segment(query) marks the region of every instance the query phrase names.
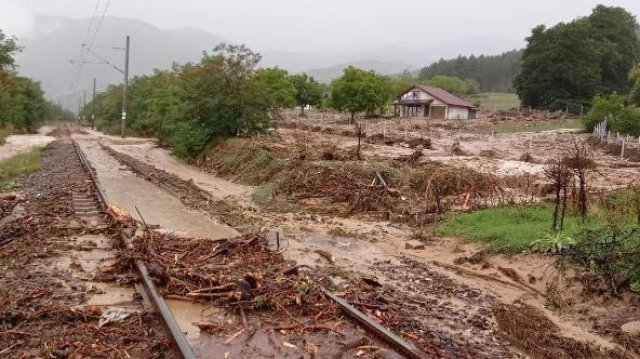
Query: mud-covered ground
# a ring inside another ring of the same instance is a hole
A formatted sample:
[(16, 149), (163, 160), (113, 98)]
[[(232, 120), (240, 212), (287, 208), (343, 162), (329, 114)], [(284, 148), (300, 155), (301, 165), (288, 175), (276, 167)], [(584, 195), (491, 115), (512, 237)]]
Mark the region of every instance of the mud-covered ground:
[[(77, 135), (96, 169), (111, 202), (122, 207), (143, 208), (142, 215), (154, 219), (152, 232), (136, 231), (136, 251), (113, 250), (114, 225), (89, 226), (72, 209), (72, 193), (92, 193), (91, 185), (66, 138), (48, 147), (42, 172), (19, 181), (24, 184), (16, 200), (1, 202), (1, 214), (14, 213), (0, 223), (0, 269), (5, 275), (0, 282), (0, 289), (10, 294), (0, 299), (0, 355), (70, 357), (80, 352), (85, 357), (171, 357), (170, 344), (155, 317), (133, 300), (131, 258), (144, 258), (199, 357), (217, 357), (392, 358), (398, 356), (389, 346), (351, 321), (336, 305), (320, 293), (326, 287), (415, 346), (429, 358), (632, 358), (638, 351), (637, 338), (626, 329), (638, 316), (635, 297), (627, 294), (621, 299), (585, 294), (571, 276), (552, 286), (558, 273), (551, 258), (533, 255), (512, 257), (490, 256), (474, 245), (449, 239), (425, 237), (409, 224), (354, 212), (337, 216), (326, 210), (320, 212), (288, 211), (253, 202), (250, 194), (256, 188), (220, 178), (198, 167), (181, 163), (149, 140), (113, 138), (90, 132)], [(424, 158), (450, 164), (486, 161), (502, 166), (508, 176), (513, 161), (518, 168), (540, 166), (560, 143), (569, 141), (577, 134), (563, 132), (534, 134), (534, 142), (540, 146), (533, 163), (519, 159), (522, 153), (529, 152), (528, 145), (519, 143), (531, 134), (495, 135), (489, 148), (496, 152), (464, 157), (450, 154), (449, 137), (459, 134), (464, 152), (483, 151), (487, 135), (463, 134), (464, 130), (441, 127), (432, 150), (422, 149)], [(350, 156), (356, 140), (348, 134), (340, 135), (291, 128), (280, 130), (280, 136), (261, 140), (261, 145), (290, 153), (306, 146), (320, 154), (327, 145), (339, 148), (331, 154)], [(424, 144), (401, 140), (390, 144), (371, 142), (364, 145), (364, 158), (406, 159)], [(132, 310), (129, 318), (101, 327), (97, 324), (106, 307), (105, 302)], [(187, 234), (193, 220), (166, 219), (174, 209), (207, 223), (196, 235)], [(621, 167), (611, 158), (612, 167), (630, 173), (614, 172), (622, 185), (638, 169), (632, 166)], [(340, 208), (341, 204), (304, 199), (300, 208)], [(135, 183), (133, 194), (120, 196), (113, 193), (125, 189), (127, 183)], [(406, 241), (420, 239), (427, 249), (412, 249)], [(220, 236), (221, 225), (230, 235)], [(161, 203), (158, 216), (151, 212)], [(316, 159), (300, 157), (297, 161), (312, 161)], [(404, 136), (401, 126), (394, 135)], [(496, 173), (496, 166), (485, 170)]]
[(83, 236), (92, 235), (109, 241), (111, 230), (88, 227), (75, 214), (72, 204), (72, 192), (92, 192), (91, 182), (84, 171), (72, 146), (68, 141), (59, 140), (46, 148), (41, 171), (25, 178), (17, 179), (23, 186), (18, 198), (20, 202), (11, 217), (6, 217), (0, 232), (0, 253), (0, 293), (0, 357), (15, 358), (50, 358), (87, 357), (98, 358), (129, 357), (173, 357), (167, 349), (169, 343), (155, 316), (146, 312), (137, 304), (138, 310), (122, 321), (99, 327), (99, 321), (106, 307), (87, 304), (89, 299), (103, 291), (90, 284), (91, 273), (82, 268), (83, 261), (70, 253), (82, 254), (93, 250), (97, 245), (96, 240), (82, 241)]
[[(290, 228), (296, 226), (306, 228), (286, 241), (285, 257), (300, 263), (329, 271), (332, 284), (362, 310), (419, 347), (431, 357), (487, 357), (514, 357), (526, 352), (540, 357), (593, 358), (630, 357), (619, 346), (588, 331), (580, 325), (574, 325), (554, 315), (552, 321), (546, 316), (552, 314), (522, 302), (518, 299), (534, 298), (537, 305), (545, 301), (544, 288), (538, 289), (519, 277), (518, 272), (529, 269), (519, 267), (517, 272), (503, 263), (483, 265), (481, 270), (474, 265), (467, 266), (462, 259), (465, 251), (458, 248), (458, 254), (443, 253), (413, 261), (414, 255), (406, 252), (392, 255), (392, 244), (387, 241), (376, 247), (364, 242), (372, 237), (358, 235), (358, 230), (348, 233), (339, 227), (331, 226), (332, 219), (324, 216), (312, 217), (279, 215), (237, 205), (234, 225), (240, 227), (259, 218), (269, 225), (287, 226), (287, 236), (292, 237)], [(141, 169), (157, 181), (161, 181), (188, 205), (225, 217), (220, 208), (203, 206), (215, 203), (215, 196), (209, 195), (194, 183), (157, 168), (145, 161), (144, 151), (119, 152), (126, 146), (116, 145), (110, 152), (124, 163)], [(547, 320), (550, 334), (536, 337), (536, 326), (541, 317)], [(446, 262), (447, 258), (463, 266), (429, 265), (429, 258)], [(456, 277), (452, 272), (442, 271), (443, 267), (459, 273), (455, 268), (468, 269)], [(550, 350), (539, 349), (542, 344), (554, 347)], [(519, 320), (517, 326), (508, 320), (515, 317)], [(328, 234), (313, 233), (317, 231), (326, 233), (327, 227), (332, 228)], [(482, 285), (485, 280), (496, 286)], [(500, 275), (491, 274), (498, 267)], [(365, 221), (353, 226), (362, 228)], [(531, 337), (535, 338), (529, 341), (521, 339)], [(346, 220), (357, 224), (356, 219)], [(469, 281), (468, 273), (474, 274)]]

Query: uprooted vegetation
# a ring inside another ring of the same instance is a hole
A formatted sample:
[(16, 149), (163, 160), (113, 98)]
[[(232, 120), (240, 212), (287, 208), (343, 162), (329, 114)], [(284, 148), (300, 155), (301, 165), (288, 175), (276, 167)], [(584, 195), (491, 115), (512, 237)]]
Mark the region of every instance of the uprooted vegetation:
[(372, 158), (366, 161), (357, 161), (351, 155), (328, 144), (319, 148), (311, 148), (301, 144), (289, 146), (276, 142), (270, 142), (259, 139), (231, 139), (210, 150), (200, 163), (206, 169), (237, 181), (260, 186), (257, 194), (260, 202), (265, 203), (285, 198), (309, 212), (326, 213), (342, 216), (365, 214), (394, 221), (423, 224), (452, 209), (470, 210), (518, 200), (522, 193), (536, 192), (532, 180), (522, 177), (501, 178), (464, 168), (455, 168), (440, 164)]

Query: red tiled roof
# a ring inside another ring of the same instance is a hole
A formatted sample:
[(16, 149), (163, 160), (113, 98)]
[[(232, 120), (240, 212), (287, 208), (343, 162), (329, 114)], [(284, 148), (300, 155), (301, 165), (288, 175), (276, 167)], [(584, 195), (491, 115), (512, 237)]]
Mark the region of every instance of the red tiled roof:
[(422, 90), (444, 103), (451, 106), (456, 106), (472, 108), (474, 107), (474, 105), (446, 91), (440, 88), (422, 85), (415, 85), (411, 88), (418, 88)]

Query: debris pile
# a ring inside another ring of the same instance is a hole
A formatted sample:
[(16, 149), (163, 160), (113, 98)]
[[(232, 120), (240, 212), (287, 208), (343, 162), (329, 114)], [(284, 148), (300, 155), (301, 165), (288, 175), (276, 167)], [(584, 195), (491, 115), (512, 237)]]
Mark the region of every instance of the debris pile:
[(190, 301), (203, 301), (228, 310), (233, 313), (244, 316), (248, 313), (257, 314), (266, 313), (263, 318), (275, 315), (293, 320), (300, 317), (313, 317), (317, 323), (340, 316), (339, 308), (325, 299), (320, 288), (328, 283), (323, 277), (309, 272), (302, 273), (301, 267), (284, 260), (281, 253), (270, 250), (266, 239), (262, 235), (252, 234), (222, 241), (213, 242), (207, 239), (181, 238), (153, 231), (139, 231), (133, 239), (134, 251), (123, 257), (112, 266), (96, 277), (97, 280), (127, 282), (132, 276), (132, 259), (144, 258), (154, 281), (163, 286), (165, 297)]
[(68, 271), (51, 265), (55, 258), (71, 249), (70, 238), (86, 231), (75, 218), (71, 198), (73, 191), (88, 191), (91, 184), (78, 159), (72, 145), (56, 142), (49, 146), (45, 154), (41, 171), (21, 180), (24, 190), (24, 212), (7, 223), (0, 232), (0, 240), (5, 244), (0, 247), (0, 326), (0, 356), (15, 358), (57, 358), (170, 357), (171, 353), (167, 350), (170, 344), (159, 323), (152, 314), (134, 313), (121, 321), (98, 328), (103, 309), (83, 305), (88, 295), (95, 291)]

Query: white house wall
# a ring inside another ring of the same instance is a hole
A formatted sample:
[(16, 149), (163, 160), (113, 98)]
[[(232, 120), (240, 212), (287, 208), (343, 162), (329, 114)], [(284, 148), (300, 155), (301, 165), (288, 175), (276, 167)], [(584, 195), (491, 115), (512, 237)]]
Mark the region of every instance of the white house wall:
[(469, 117), (469, 112), (468, 108), (464, 107), (449, 106), (448, 111), (447, 119), (468, 119)]
[[(427, 93), (421, 90), (415, 90), (418, 91), (419, 99), (420, 100), (433, 100), (432, 105), (445, 105), (444, 103), (436, 99)], [(404, 100), (410, 100), (414, 99), (413, 94), (414, 90), (410, 90), (400, 97)]]

